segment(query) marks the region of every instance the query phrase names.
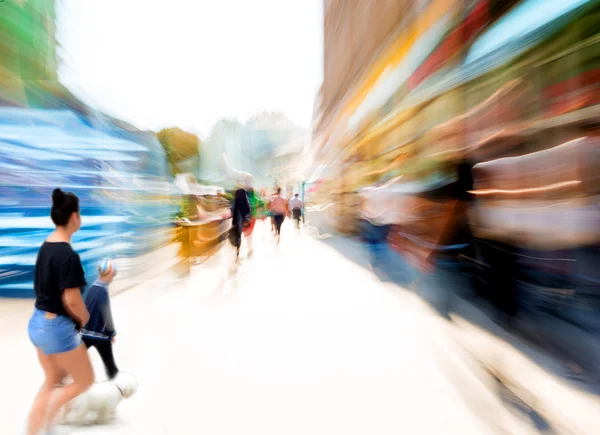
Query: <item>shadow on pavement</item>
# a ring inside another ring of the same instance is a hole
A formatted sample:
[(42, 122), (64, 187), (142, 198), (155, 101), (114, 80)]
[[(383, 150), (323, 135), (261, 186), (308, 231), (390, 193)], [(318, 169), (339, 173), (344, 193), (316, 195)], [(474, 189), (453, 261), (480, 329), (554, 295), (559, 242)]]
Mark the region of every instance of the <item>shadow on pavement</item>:
[(371, 264), (370, 258), (373, 253), (358, 238), (337, 236), (319, 241), (334, 249), (346, 258), (359, 266), (372, 271), (381, 281), (397, 284), (406, 290), (416, 294), (427, 303), (442, 317), (451, 322), (453, 314), (505, 341), (544, 370), (566, 380), (576, 388), (594, 394), (600, 394), (600, 377), (597, 372), (600, 366), (597, 355), (600, 355), (595, 338), (584, 331), (564, 321), (542, 313), (525, 312), (511, 318), (502, 313), (487, 300), (479, 296), (478, 285), (472, 274), (436, 272), (432, 274), (422, 274), (406, 262), (386, 244), (378, 247), (375, 264)]
[(512, 409), (523, 415), (530, 420), (531, 424), (541, 433), (546, 434), (553, 434), (557, 433), (552, 427), (552, 425), (535, 409), (524, 401), (499, 379), (493, 375), (491, 375), (495, 382), (498, 389), (497, 393), (502, 401), (510, 409)]

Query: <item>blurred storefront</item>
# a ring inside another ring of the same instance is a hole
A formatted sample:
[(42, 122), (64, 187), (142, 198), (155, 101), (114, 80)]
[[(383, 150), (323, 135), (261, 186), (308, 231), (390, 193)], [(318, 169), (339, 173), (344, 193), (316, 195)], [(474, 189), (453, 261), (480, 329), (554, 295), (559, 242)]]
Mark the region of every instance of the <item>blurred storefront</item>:
[[(340, 155), (348, 141), (348, 128), (350, 118), (358, 103), (374, 85), (378, 78), (386, 69), (388, 64), (396, 55), (394, 45), (424, 2), (386, 0), (376, 3), (363, 0), (357, 0), (346, 2), (324, 1), (324, 79), (315, 108), (315, 122), (313, 126), (313, 143), (314, 167), (326, 172), (329, 180), (336, 180), (324, 184), (323, 188), (333, 195), (326, 200), (337, 203), (331, 210), (341, 216), (339, 230), (346, 231), (350, 226), (343, 217), (348, 209), (355, 208), (356, 204), (348, 184), (349, 173), (346, 166), (340, 159)], [(315, 174), (314, 178), (326, 174)]]
[[(514, 123), (547, 117), (552, 112), (570, 110), (567, 103), (554, 96), (562, 89), (569, 91), (572, 96), (566, 95), (573, 104), (587, 105), (596, 93), (592, 53), (597, 46), (593, 28), (594, 13), (585, 15), (597, 6), (597, 1), (541, 2), (537, 0), (521, 1), (469, 1), (433, 0), (399, 5), (403, 2), (378, 2), (375, 8), (359, 2), (325, 2), (325, 75), (315, 129), (313, 146), (318, 149), (315, 167), (325, 165), (338, 181), (336, 190), (345, 194), (376, 182), (387, 174), (402, 175), (404, 180), (415, 181), (443, 177), (450, 179), (451, 163), (459, 158), (483, 159), (473, 146), (484, 136)], [(465, 132), (465, 116), (478, 111), (485, 114)], [(387, 16), (382, 25), (358, 25), (379, 15)], [(569, 79), (565, 75), (578, 70), (582, 72)], [(471, 146), (471, 153), (456, 151)]]
[[(597, 175), (599, 167), (600, 75), (600, 2), (596, 0), (472, 0), (435, 0), (402, 4), (398, 2), (325, 2), (325, 77), (315, 121), (313, 172), (322, 178), (323, 201), (331, 202), (339, 232), (359, 233), (361, 203), (392, 217), (393, 229), (388, 240), (400, 254), (419, 263), (448, 254), (462, 230), (457, 221), (466, 222), (475, 239), (468, 252), (460, 253), (483, 267), (482, 274), (508, 312), (519, 281), (537, 289), (544, 287), (547, 296), (558, 286), (578, 289), (584, 295), (600, 285), (600, 276), (586, 266), (597, 256), (600, 243), (600, 216)], [(520, 283), (520, 292), (531, 296), (521, 304), (541, 304), (541, 296)], [(380, 24), (360, 26), (379, 14), (386, 17)]]

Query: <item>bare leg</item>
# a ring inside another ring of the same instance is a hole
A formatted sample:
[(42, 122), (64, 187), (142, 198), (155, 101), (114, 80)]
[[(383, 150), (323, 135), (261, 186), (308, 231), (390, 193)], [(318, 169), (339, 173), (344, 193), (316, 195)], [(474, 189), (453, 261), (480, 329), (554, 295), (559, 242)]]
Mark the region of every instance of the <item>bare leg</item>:
[(73, 377), (73, 383), (62, 388), (56, 389), (48, 408), (48, 424), (53, 424), (59, 410), (69, 401), (86, 391), (94, 383), (94, 375), (90, 359), (84, 344), (82, 343), (79, 347), (71, 351), (50, 356), (56, 363), (60, 367), (67, 371)]
[(50, 355), (46, 355), (38, 348), (36, 348), (40, 364), (44, 372), (45, 378), (44, 383), (35, 398), (30, 413), (28, 421), (28, 435), (37, 435), (43, 429), (46, 419), (46, 413), (51, 396), (56, 384), (63, 378), (64, 372), (52, 359)]

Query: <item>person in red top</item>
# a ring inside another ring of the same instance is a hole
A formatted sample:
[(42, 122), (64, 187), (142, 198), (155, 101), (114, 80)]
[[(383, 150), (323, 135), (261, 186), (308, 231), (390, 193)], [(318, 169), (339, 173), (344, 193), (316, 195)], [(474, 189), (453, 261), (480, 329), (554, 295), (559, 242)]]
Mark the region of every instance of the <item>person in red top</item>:
[(270, 208), (274, 219), (277, 238), (278, 244), (280, 240), (280, 235), (282, 223), (284, 222), (285, 216), (289, 214), (287, 201), (281, 196), (281, 188), (277, 188), (277, 193), (273, 197), (270, 204)]

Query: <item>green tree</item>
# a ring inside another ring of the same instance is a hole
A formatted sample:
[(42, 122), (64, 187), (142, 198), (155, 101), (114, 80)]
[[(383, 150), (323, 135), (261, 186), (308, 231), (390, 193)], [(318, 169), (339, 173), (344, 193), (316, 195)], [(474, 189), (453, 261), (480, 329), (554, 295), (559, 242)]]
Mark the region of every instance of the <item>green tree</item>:
[[(198, 176), (200, 154), (199, 152), (201, 144), (200, 139), (195, 135), (176, 127), (162, 129), (157, 133), (157, 137), (164, 149), (168, 159), (173, 174), (175, 175), (186, 172), (191, 172)], [(190, 167), (194, 169), (190, 171)]]

